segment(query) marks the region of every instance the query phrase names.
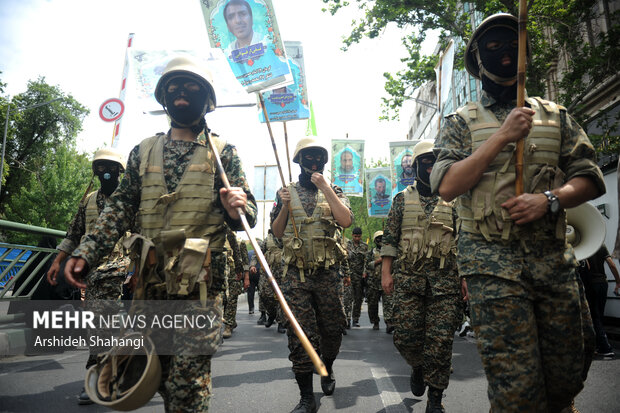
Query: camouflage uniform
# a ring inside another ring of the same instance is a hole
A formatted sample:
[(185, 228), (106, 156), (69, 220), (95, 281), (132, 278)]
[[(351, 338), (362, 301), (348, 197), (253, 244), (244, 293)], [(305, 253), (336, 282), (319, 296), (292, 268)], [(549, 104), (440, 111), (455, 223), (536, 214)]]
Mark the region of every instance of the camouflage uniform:
[(367, 294), (368, 304), (368, 313), (371, 324), (379, 323), (378, 306), (380, 300), (382, 301), (384, 320), (387, 327), (393, 324), (393, 315), (392, 313), (393, 305), (392, 301), (393, 297), (384, 293), (381, 284), (381, 278), (382, 264), (375, 265), (374, 261), (381, 257), (379, 249), (375, 247), (368, 252), (367, 255), (365, 267), (365, 271), (368, 275), (368, 290)]
[(231, 249), (227, 251), (227, 273), (226, 282), (227, 287), (224, 302), (224, 323), (233, 329), (237, 327), (236, 317), (238, 304), (238, 296), (243, 293), (243, 278), (239, 280), (236, 276), (249, 270), (248, 262), (247, 249), (244, 243), (239, 240), (232, 231), (227, 230), (227, 239)]
[(361, 308), (364, 297), (362, 282), (363, 282), (362, 275), (364, 272), (364, 268), (368, 246), (365, 242), (360, 242), (357, 246), (353, 240), (348, 240), (346, 246), (351, 277), (351, 284), (353, 299), (352, 317), (354, 321), (360, 320)]
[[(98, 306), (96, 301), (115, 301), (121, 298), (123, 284), (127, 276), (127, 268), (129, 264), (129, 259), (118, 243), (111, 254), (103, 259), (98, 267), (90, 271), (87, 280), (87, 285), (85, 298), (88, 302), (88, 308), (97, 313), (106, 310), (107, 305)], [(95, 202), (97, 213), (102, 213), (107, 197), (100, 189), (89, 194), (85, 200), (80, 204), (76, 213), (67, 230), (65, 238), (56, 248), (70, 256), (87, 231), (87, 208), (90, 202)], [(97, 362), (97, 354), (108, 349), (91, 347), (90, 355), (86, 364), (87, 369)], [(109, 334), (103, 330), (89, 331), (89, 335), (94, 335), (104, 338)]]
[[(460, 320), (460, 286), (454, 253), (447, 255), (443, 268), (438, 258), (424, 256), (414, 263), (402, 256), (401, 245), (403, 223), (405, 207), (405, 191), (396, 194), (384, 227), (381, 256), (399, 257), (400, 266), (392, 268), (394, 286), (393, 301), (394, 334), (393, 339), (395, 346), (406, 361), (415, 369), (422, 367), (425, 384), (440, 390), (447, 389), (449, 380), (454, 332)], [(440, 198), (436, 196), (427, 197), (419, 195), (421, 212), (430, 219)], [(413, 193), (417, 193), (414, 186), (409, 186)]]
[[(340, 278), (334, 266), (328, 268), (306, 269), (302, 278), (299, 268), (291, 263), (282, 278), (282, 291), (293, 314), (296, 318), (316, 351), (326, 360), (333, 360), (337, 357), (342, 339), (342, 333), (345, 323), (345, 317), (343, 311), (343, 305), (338, 293)], [(292, 328), (287, 328), (288, 346), (290, 351), (289, 358), (293, 364), (292, 369), (295, 374), (309, 373), (313, 371), (313, 365)], [(302, 187), (299, 183), (293, 184), (306, 214), (311, 217), (317, 204), (318, 191)], [(278, 192), (275, 205), (271, 212), (271, 224), (280, 213), (283, 204)], [(339, 187), (332, 185), (332, 188), (343, 204), (350, 208), (348, 199)], [(297, 227), (301, 224), (296, 221)]]
[[(353, 302), (353, 293), (352, 284), (350, 283), (346, 286), (342, 285), (342, 294), (343, 308), (347, 322), (347, 326), (351, 322)], [(340, 261), (340, 274), (341, 278), (347, 277), (351, 278), (351, 273), (348, 260), (346, 257)]]
[[(565, 242), (564, 214), (562, 210), (557, 216), (546, 215), (537, 221), (517, 227), (507, 238), (487, 240), (481, 233), (460, 229), (458, 237), (458, 262), (460, 275), (466, 277), (469, 290), (472, 322), (489, 385), (488, 393), (493, 411), (557, 411), (567, 406), (583, 387), (584, 369), (584, 339), (591, 335), (589, 313), (580, 297), (576, 271), (577, 263), (571, 246)], [(595, 152), (585, 132), (560, 106), (557, 118), (546, 130), (553, 129), (553, 141), (546, 134), (546, 139), (558, 147), (558, 152), (549, 152), (542, 170), (536, 172), (550, 174), (539, 181), (524, 179), (525, 193), (537, 193), (556, 188), (572, 178), (582, 176), (590, 177), (601, 195), (605, 192), (602, 175), (595, 162)], [(452, 164), (468, 157), (472, 152), (472, 133), (464, 117), (458, 113), (447, 116), (436, 146), (438, 158), (431, 175), (432, 190), (436, 192), (445, 173)], [(484, 115), (492, 113), (500, 124), (515, 106), (497, 102), (484, 91), (480, 103)], [(528, 166), (527, 156), (536, 156), (538, 148), (529, 141), (536, 132), (542, 130), (536, 120), (525, 145), (527, 149), (524, 164)], [(458, 199), (461, 206), (470, 199), (478, 184)], [(536, 116), (547, 116), (548, 108), (541, 101)], [(504, 186), (510, 191), (505, 196), (514, 196), (514, 174), (513, 179)], [(530, 105), (538, 102), (528, 99)]]
[[(142, 178), (140, 174), (140, 146), (138, 145), (130, 153), (125, 174), (116, 191), (110, 198), (99, 218), (95, 229), (73, 253), (73, 256), (85, 259), (91, 267), (102, 256), (111, 250), (120, 236), (129, 226), (138, 213), (141, 201)], [(211, 356), (159, 356), (162, 363), (162, 380), (160, 389), (167, 411), (208, 411), (211, 394)], [(168, 192), (173, 193), (181, 181), (193, 154), (198, 146), (207, 146), (205, 138), (190, 142), (171, 140), (168, 135), (164, 141), (163, 152), (163, 172)], [(254, 227), (256, 220), (256, 204), (250, 191), (235, 148), (230, 145), (225, 145), (221, 153), (221, 159), (231, 186), (240, 187), (246, 192), (248, 199), (245, 213), (249, 224)], [(211, 267), (210, 286), (207, 297), (220, 306), (225, 289), (225, 277), (226, 257), (223, 252), (213, 250), (211, 257)], [(198, 299), (198, 286), (187, 296), (173, 296), (166, 294), (165, 285), (158, 284), (147, 286), (147, 298), (178, 299)], [(219, 175), (214, 175), (214, 206), (223, 213), (225, 222), (233, 230), (241, 230), (241, 223), (230, 218), (224, 209), (219, 198), (219, 189), (224, 187)]]
[[(264, 307), (261, 311), (265, 311), (268, 318), (277, 319), (278, 323), (283, 323), (285, 319), (280, 308), (279, 303), (272, 288), (267, 275), (262, 269), (255, 253), (249, 266), (255, 266), (260, 275), (258, 286), (260, 303)], [(281, 250), (282, 248), (281, 241), (270, 232), (265, 240), (258, 242), (266, 259), (272, 274), (280, 286), (282, 273), (281, 268)]]

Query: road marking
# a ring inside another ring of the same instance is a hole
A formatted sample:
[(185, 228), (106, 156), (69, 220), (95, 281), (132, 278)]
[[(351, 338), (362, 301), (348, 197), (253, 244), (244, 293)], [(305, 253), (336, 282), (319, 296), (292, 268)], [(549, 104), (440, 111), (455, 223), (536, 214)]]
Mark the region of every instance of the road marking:
[(409, 410), (403, 405), (401, 397), (390, 378), (385, 368), (371, 368), (371, 373), (374, 379), (380, 394), (381, 399), (386, 413), (399, 413), (408, 412)]

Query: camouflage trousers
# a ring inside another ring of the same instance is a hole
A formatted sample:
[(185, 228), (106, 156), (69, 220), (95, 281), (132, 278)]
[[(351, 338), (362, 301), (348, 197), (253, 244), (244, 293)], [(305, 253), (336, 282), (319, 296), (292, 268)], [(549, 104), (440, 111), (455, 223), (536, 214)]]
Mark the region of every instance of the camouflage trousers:
[(582, 389), (589, 365), (594, 338), (588, 307), (575, 276), (572, 280), (533, 286), (525, 280), (518, 282), (482, 275), (467, 276), (471, 310), (471, 317), (488, 383), (488, 393), (492, 412), (558, 412), (568, 405)]
[[(87, 285), (85, 298), (86, 302), (86, 308), (98, 314), (104, 314), (118, 311), (113, 302), (120, 300), (122, 293), (122, 287), (126, 277), (125, 272), (114, 271), (114, 275), (107, 277), (100, 273), (91, 273), (87, 279), (86, 283)], [(86, 369), (97, 363), (97, 355), (108, 350), (108, 348), (96, 347), (90, 347), (88, 359), (86, 363)], [(89, 335), (99, 337), (103, 339), (111, 337), (111, 333), (105, 329), (89, 329)]]
[[(266, 274), (261, 274), (258, 285), (259, 295), (259, 309), (261, 312), (264, 311), (268, 317), (273, 317), (278, 319), (278, 322), (282, 322), (281, 313), (279, 310), (279, 304), (272, 287), (270, 283)], [(278, 285), (280, 285), (279, 277), (277, 277)]]
[[(333, 269), (320, 269), (312, 273), (309, 271), (305, 271), (305, 282), (301, 282), (297, 267), (289, 266), (286, 276), (282, 280), (282, 291), (292, 312), (315, 349), (324, 360), (334, 360), (338, 355), (342, 339), (342, 334), (345, 324), (345, 318), (341, 299), (338, 292), (340, 279), (337, 272)], [(289, 357), (293, 365), (292, 369), (295, 374), (313, 372), (313, 366), (311, 359), (304, 350), (300, 341), (291, 328), (287, 328)]]
[(382, 301), (384, 321), (386, 325), (393, 324), (393, 311), (392, 309), (393, 305), (392, 300), (393, 296), (385, 294), (382, 289), (378, 289), (369, 287), (367, 291), (368, 307), (368, 313), (371, 324), (378, 323), (380, 321), (378, 313), (379, 304), (379, 300)]
[(425, 295), (415, 294), (395, 282), (393, 297), (394, 324), (395, 328), (393, 338), (394, 345), (409, 365), (415, 368), (422, 368), (425, 384), (440, 389), (446, 389), (449, 382), (454, 334), (456, 328), (460, 320), (460, 298), (457, 294), (439, 295), (433, 296), (428, 283), (426, 288)]
[(353, 291), (351, 285), (345, 286), (343, 285), (342, 299), (343, 303), (343, 309), (347, 320), (351, 320), (352, 313), (353, 297)]
[(361, 309), (362, 303), (364, 299), (364, 293), (362, 283), (362, 274), (352, 274), (351, 277), (352, 303), (352, 316), (353, 320), (359, 320), (361, 313)]
[(235, 276), (234, 278), (227, 278), (227, 293), (224, 300), (224, 323), (234, 329), (237, 327), (236, 317), (238, 304), (238, 298), (243, 292), (243, 280), (237, 280)]

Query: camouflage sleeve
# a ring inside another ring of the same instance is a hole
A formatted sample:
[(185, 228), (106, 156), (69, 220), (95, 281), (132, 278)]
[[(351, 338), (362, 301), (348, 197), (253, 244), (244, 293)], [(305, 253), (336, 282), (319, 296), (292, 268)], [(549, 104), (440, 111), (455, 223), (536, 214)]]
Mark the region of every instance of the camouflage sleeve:
[(382, 241), (381, 256), (387, 256), (398, 257), (398, 246), (400, 241), (402, 218), (403, 220), (404, 200), (404, 192), (399, 192), (394, 198), (393, 202), (391, 207), (384, 227)]
[(456, 114), (451, 114), (445, 118), (444, 124), (441, 129), (439, 137), (435, 143), (434, 152), (437, 159), (432, 169), (430, 179), (432, 192), (438, 195), (438, 189), (445, 174), (452, 164), (468, 157), (471, 153), (471, 134), (464, 119)]
[(85, 232), (85, 224), (86, 202), (81, 202), (76, 213), (73, 218), (67, 230), (65, 239), (57, 246), (57, 249), (66, 253), (71, 254), (79, 244), (81, 239)]
[[(223, 167), (229, 181), (231, 187), (241, 187), (247, 195), (247, 205), (245, 211), (245, 215), (250, 226), (252, 228), (256, 225), (257, 213), (257, 207), (256, 202), (247, 182), (245, 172), (243, 171), (241, 161), (234, 146), (227, 144), (224, 148), (221, 154), (221, 159)], [(228, 225), (235, 231), (244, 230), (240, 220), (232, 220), (225, 212), (225, 218)], [(224, 185), (218, 173), (215, 178), (215, 187), (218, 192)], [(218, 195), (218, 206), (224, 209)]]
[(343, 204), (349, 209), (351, 219), (353, 220), (354, 218), (353, 212), (352, 212), (350, 204), (350, 200), (348, 198), (344, 193), (340, 187), (335, 185), (331, 185), (331, 187), (334, 191)]
[(135, 146), (129, 156), (125, 173), (115, 192), (109, 197), (105, 207), (98, 218), (93, 232), (87, 235), (84, 241), (73, 252), (72, 256), (85, 259), (92, 269), (100, 258), (110, 253), (121, 236), (134, 225), (135, 217), (139, 209), (141, 192), (141, 179), (139, 173), (139, 146)]
[(375, 267), (373, 250), (371, 248), (371, 250), (367, 252), (366, 257), (364, 271), (365, 273), (369, 273), (373, 271)]
[(242, 255), (238, 239), (234, 232), (228, 229), (227, 236), (232, 252), (235, 269), (236, 274), (243, 272), (243, 264)]
[(559, 166), (565, 174), (565, 182), (577, 176), (582, 176), (589, 177), (597, 188), (599, 192), (598, 196), (603, 195), (606, 191), (602, 173), (596, 162), (596, 154), (594, 148), (585, 132), (581, 127), (565, 110), (560, 110), (560, 116), (562, 143)]
[(247, 244), (241, 240), (239, 240), (239, 247), (243, 269), (243, 271), (249, 271), (249, 260), (248, 255)]
[(344, 277), (351, 277), (351, 272), (349, 262), (346, 258), (341, 261), (341, 271)]
[(279, 193), (282, 188), (281, 188), (277, 191), (276, 195), (276, 199), (274, 203), (273, 207), (270, 213), (270, 223), (272, 224), (273, 222), (277, 217), (282, 207), (282, 202)]

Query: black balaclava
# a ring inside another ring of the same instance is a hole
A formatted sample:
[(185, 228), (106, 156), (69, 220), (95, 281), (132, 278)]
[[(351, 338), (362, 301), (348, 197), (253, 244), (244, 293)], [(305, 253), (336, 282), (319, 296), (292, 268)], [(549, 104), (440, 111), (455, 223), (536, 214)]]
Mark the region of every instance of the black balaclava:
[(426, 196), (431, 196), (432, 194), (430, 186), (430, 174), (426, 171), (430, 164), (425, 164), (421, 161), (424, 159), (428, 159), (432, 160), (432, 166), (436, 159), (434, 154), (431, 152), (424, 154), (420, 155), (415, 159), (414, 163), (414, 167), (416, 171), (416, 188), (421, 195)]
[(375, 247), (378, 249), (380, 249), (382, 244), (382, 236), (377, 236), (379, 237), (375, 238)]
[[(322, 173), (325, 165), (327, 161), (324, 150), (317, 148), (310, 148), (304, 149), (300, 152), (299, 162), (301, 169), (301, 173), (299, 176), (299, 182), (302, 187), (312, 189), (316, 189), (316, 187), (311, 181), (312, 174), (316, 172)], [(309, 155), (314, 159), (309, 160), (304, 157)]]
[(94, 172), (98, 177), (100, 181), (101, 185), (101, 190), (106, 196), (110, 196), (114, 191), (117, 187), (119, 183), (120, 167), (118, 163), (111, 161), (98, 161), (94, 166)]
[[(205, 125), (204, 117), (207, 111), (208, 102), (208, 92), (198, 81), (188, 76), (181, 75), (173, 77), (167, 82), (164, 93), (164, 98), (165, 108), (171, 119), (171, 126), (178, 128), (189, 128), (197, 134), (204, 129)], [(188, 102), (190, 106), (177, 108), (174, 104), (174, 101), (182, 95)], [(197, 91), (189, 91), (184, 85), (189, 82), (197, 83), (201, 88)], [(168, 88), (172, 82), (179, 86), (173, 91), (168, 93)]]
[[(481, 35), (477, 43), (480, 62), (483, 67), (480, 72), (483, 89), (500, 102), (508, 103), (516, 98), (517, 90), (517, 82), (509, 86), (504, 86), (498, 83), (516, 78), (518, 65), (518, 39), (516, 31), (512, 28), (504, 26), (497, 26), (491, 28)], [(512, 62), (507, 66), (502, 66), (501, 61), (504, 56), (508, 56)], [(491, 42), (495, 42), (499, 43), (498, 47), (493, 50), (487, 49), (487, 44)]]

